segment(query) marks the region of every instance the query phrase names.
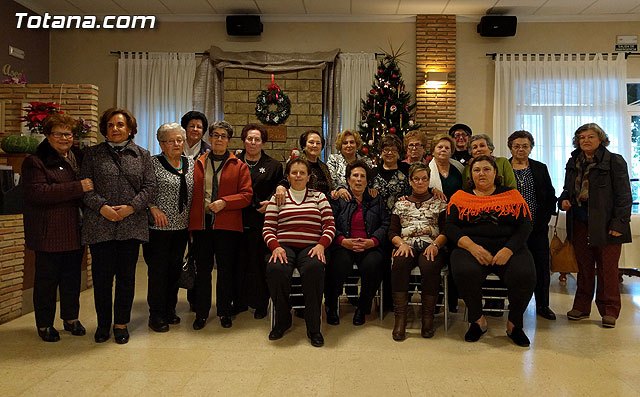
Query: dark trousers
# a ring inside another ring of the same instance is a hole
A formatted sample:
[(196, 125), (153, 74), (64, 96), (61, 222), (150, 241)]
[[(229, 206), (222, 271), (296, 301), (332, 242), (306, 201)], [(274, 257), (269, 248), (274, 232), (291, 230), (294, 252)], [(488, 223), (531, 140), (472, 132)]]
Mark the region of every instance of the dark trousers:
[(357, 273), (360, 277), (361, 285), (358, 304), (358, 308), (366, 314), (370, 314), (372, 300), (379, 287), (382, 276), (382, 267), (383, 255), (382, 250), (378, 248), (374, 248), (361, 252), (355, 252), (340, 246), (335, 246), (332, 250), (332, 260), (328, 263), (326, 271), (326, 280), (327, 290), (325, 291), (326, 305), (332, 309), (336, 309), (338, 304), (338, 299), (342, 292), (344, 283), (347, 277), (354, 274), (353, 264), (356, 264), (358, 268)]
[(58, 252), (51, 252), (35, 251), (35, 272), (33, 296), (34, 309), (37, 328), (53, 327), (55, 315), (58, 287), (60, 292), (60, 317), (64, 320), (71, 320), (78, 319), (79, 313), (79, 299), (81, 280), (81, 265), (84, 249), (70, 251)]
[(406, 292), (409, 290), (410, 274), (413, 268), (417, 266), (420, 268), (421, 278), (421, 288), (422, 294), (432, 296), (438, 296), (441, 283), (441, 278), (440, 273), (445, 264), (445, 253), (438, 253), (432, 262), (420, 252), (413, 249), (414, 257), (409, 257), (399, 256), (393, 257), (393, 262), (391, 272), (391, 277), (393, 292)]
[[(113, 324), (126, 324), (130, 322), (130, 318), (135, 289), (135, 272), (139, 253), (140, 241), (132, 239), (128, 240), (114, 240), (89, 245), (92, 257), (92, 268), (95, 306), (97, 315), (98, 328), (110, 328), (112, 321), (112, 309), (113, 311)], [(115, 276), (115, 298), (112, 298), (112, 289)]]
[(595, 289), (595, 302), (601, 316), (609, 315), (618, 318), (621, 307), (621, 299), (620, 295), (618, 263), (621, 253), (621, 244), (609, 244), (599, 247), (588, 245), (588, 233), (587, 224), (577, 221), (573, 222), (573, 234), (572, 241), (575, 250), (579, 271), (577, 277), (577, 288), (573, 308), (585, 313), (590, 313)]
[(509, 261), (504, 266), (481, 266), (474, 257), (465, 249), (457, 248), (452, 251), (450, 261), (454, 271), (454, 278), (461, 296), (467, 306), (469, 322), (476, 322), (482, 315), (482, 286), (487, 276), (491, 273), (496, 274), (504, 283), (508, 289), (509, 309), (509, 319), (516, 327), (523, 328), (523, 315), (532, 296), (536, 284), (535, 267), (531, 254), (528, 249), (523, 248), (513, 254)]
[(149, 243), (143, 244), (143, 255), (148, 268), (148, 277), (147, 300), (149, 307), (150, 317), (156, 320), (166, 320), (170, 316), (174, 315), (178, 298), (178, 280), (180, 276), (188, 235), (188, 230), (159, 230), (149, 229)]
[(310, 246), (302, 249), (282, 246), (286, 252), (288, 263), (274, 262), (268, 262), (266, 270), (267, 282), (271, 298), (275, 307), (276, 319), (276, 326), (281, 326), (290, 322), (291, 318), (291, 306), (290, 302), (291, 280), (293, 271), (296, 267), (300, 274), (305, 306), (305, 320), (307, 331), (312, 333), (320, 332), (320, 320), (325, 271), (325, 264), (316, 258), (311, 258), (308, 253), (314, 246)]
[[(233, 306), (239, 306), (246, 303), (242, 302), (240, 297), (244, 274), (238, 267), (237, 253), (240, 249), (241, 233), (235, 231), (207, 229), (193, 232), (193, 247), (195, 256), (196, 272), (194, 291), (196, 317), (201, 318), (208, 318), (211, 307), (212, 293), (212, 271), (215, 257), (217, 268), (216, 293), (216, 308), (218, 316), (233, 316)], [(244, 247), (245, 250), (251, 247)]]
[(536, 272), (536, 284), (534, 292), (536, 307), (540, 308), (549, 306), (550, 265), (550, 258), (548, 230), (534, 230), (531, 234), (527, 242), (527, 246), (533, 256)]
[(250, 306), (256, 309), (266, 311), (268, 306), (269, 297), (269, 293), (266, 281), (266, 262), (265, 257), (268, 253), (268, 249), (262, 237), (262, 230), (253, 228), (245, 228), (243, 233), (241, 246), (243, 249), (239, 250), (239, 256), (238, 263), (246, 269), (243, 288), (241, 296), (246, 297), (246, 303)]

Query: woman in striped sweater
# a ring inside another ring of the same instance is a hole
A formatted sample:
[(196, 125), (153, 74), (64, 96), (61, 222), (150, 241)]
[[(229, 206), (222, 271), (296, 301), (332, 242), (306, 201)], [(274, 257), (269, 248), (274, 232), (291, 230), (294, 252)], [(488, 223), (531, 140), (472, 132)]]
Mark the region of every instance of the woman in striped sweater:
[(274, 195), (266, 208), (263, 237), (272, 254), (267, 265), (266, 274), (270, 295), (275, 307), (275, 323), (269, 335), (269, 340), (276, 340), (281, 338), (292, 322), (289, 298), (293, 269), (297, 268), (301, 276), (305, 307), (305, 320), (307, 328), (307, 335), (312, 345), (318, 348), (325, 343), (320, 330), (320, 321), (326, 259), (325, 250), (331, 243), (335, 235), (335, 228), (333, 216), (329, 202), (324, 194), (306, 187), (309, 180), (310, 168), (306, 160), (297, 158), (287, 164), (285, 172), (290, 185), (283, 205), (278, 206)]

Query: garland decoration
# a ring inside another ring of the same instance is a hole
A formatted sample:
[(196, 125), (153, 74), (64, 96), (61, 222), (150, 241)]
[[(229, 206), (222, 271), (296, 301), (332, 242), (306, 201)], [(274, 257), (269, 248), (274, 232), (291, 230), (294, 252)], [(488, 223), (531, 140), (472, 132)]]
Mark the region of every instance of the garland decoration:
[[(287, 96), (274, 81), (274, 76), (272, 73), (271, 78), (271, 84), (268, 85), (267, 90), (263, 90), (256, 98), (256, 102), (255, 113), (257, 117), (263, 124), (278, 125), (284, 123), (290, 115), (291, 105), (290, 99)], [(275, 110), (269, 110), (273, 107), (270, 105), (275, 105)]]

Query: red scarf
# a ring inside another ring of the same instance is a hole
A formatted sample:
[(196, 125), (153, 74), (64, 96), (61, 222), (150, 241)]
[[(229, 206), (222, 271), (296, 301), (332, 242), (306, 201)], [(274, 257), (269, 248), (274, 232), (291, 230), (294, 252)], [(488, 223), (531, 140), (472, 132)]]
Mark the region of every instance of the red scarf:
[(512, 216), (516, 218), (523, 216), (531, 220), (531, 214), (530, 209), (518, 190), (512, 189), (501, 193), (488, 196), (477, 196), (460, 190), (452, 196), (447, 207), (447, 215), (449, 215), (452, 206), (457, 207), (459, 214), (459, 219), (463, 219), (470, 220), (471, 217), (476, 217), (482, 213), (491, 212), (495, 213), (498, 217), (503, 216)]

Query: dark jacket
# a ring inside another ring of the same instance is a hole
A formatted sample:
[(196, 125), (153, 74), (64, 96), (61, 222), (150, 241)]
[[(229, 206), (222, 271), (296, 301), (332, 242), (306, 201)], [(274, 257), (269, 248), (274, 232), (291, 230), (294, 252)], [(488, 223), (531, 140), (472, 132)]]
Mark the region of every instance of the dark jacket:
[[(26, 158), (23, 163), (21, 173), (24, 192), (24, 221), (25, 241), (27, 248), (35, 251), (54, 252), (62, 252), (80, 249), (80, 213), (81, 199), (84, 193), (77, 174), (72, 168), (70, 164), (53, 149), (46, 139), (38, 147), (36, 153)], [(79, 165), (82, 153), (73, 151)]]
[[(146, 210), (149, 202), (155, 200), (156, 188), (156, 179), (153, 166), (149, 152), (131, 141), (118, 156), (106, 141), (103, 143), (87, 148), (81, 169), (81, 178), (91, 178), (94, 184), (94, 190), (86, 193), (83, 200), (86, 208), (82, 232), (82, 239), (85, 244), (91, 244), (108, 241), (134, 239), (143, 242), (148, 241), (148, 218)], [(104, 205), (131, 205), (135, 212), (119, 222), (109, 221), (100, 214), (100, 208)], [(113, 155), (119, 157), (122, 173), (114, 161)]]
[[(589, 243), (595, 246), (602, 246), (608, 244), (618, 244), (631, 242), (630, 220), (632, 203), (632, 198), (627, 165), (623, 157), (618, 154), (612, 153), (601, 145), (596, 151), (595, 156), (597, 163), (591, 170), (589, 174), (588, 227), (588, 235)], [(576, 161), (581, 149), (575, 149), (567, 163), (563, 191), (558, 200), (559, 207), (563, 200), (570, 200), (572, 207), (567, 213), (567, 236), (572, 237), (573, 207), (577, 205), (574, 186), (577, 175)], [(619, 237), (609, 236), (609, 229), (622, 233)]]
[[(363, 218), (364, 220), (366, 233), (369, 238), (374, 237), (381, 243), (386, 239), (390, 221), (390, 217), (385, 203), (378, 194), (376, 198), (371, 197), (365, 188), (362, 204)], [(357, 203), (355, 198), (348, 201), (343, 199), (331, 200), (331, 204), (334, 216), (336, 231), (335, 242), (341, 236), (344, 238), (350, 238), (352, 217), (357, 207)]]
[[(243, 209), (243, 225), (245, 229), (248, 228), (262, 229), (264, 222), (264, 214), (256, 210), (261, 207), (260, 202), (269, 200), (275, 192), (276, 187), (283, 178), (283, 168), (281, 163), (269, 156), (263, 150), (261, 156), (255, 165), (250, 168), (253, 196), (251, 205)], [(245, 161), (245, 152), (244, 150), (237, 156), (240, 160)]]
[[(547, 166), (543, 163), (529, 158), (529, 165), (533, 177), (537, 208), (536, 213), (536, 218), (533, 225), (532, 237), (538, 232), (547, 233), (551, 216), (557, 213), (556, 210), (557, 199), (555, 195), (555, 189), (551, 181)], [(512, 158), (508, 160), (511, 162)]]

